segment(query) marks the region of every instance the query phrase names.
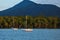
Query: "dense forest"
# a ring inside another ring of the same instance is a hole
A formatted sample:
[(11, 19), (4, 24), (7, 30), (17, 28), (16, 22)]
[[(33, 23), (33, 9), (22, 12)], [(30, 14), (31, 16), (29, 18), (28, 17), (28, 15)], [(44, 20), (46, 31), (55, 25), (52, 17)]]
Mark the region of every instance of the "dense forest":
[(44, 16), (0, 16), (0, 28), (39, 28), (37, 29), (42, 28), (46, 28), (51, 29), (60, 28), (60, 18), (58, 17), (52, 16), (48, 17)]

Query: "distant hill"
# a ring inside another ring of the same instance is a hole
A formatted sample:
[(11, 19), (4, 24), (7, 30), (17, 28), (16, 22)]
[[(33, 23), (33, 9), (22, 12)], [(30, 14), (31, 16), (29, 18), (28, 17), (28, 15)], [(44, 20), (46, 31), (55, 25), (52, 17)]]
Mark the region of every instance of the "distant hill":
[(27, 1), (22, 1), (22, 2), (18, 4), (13, 7), (6, 10), (0, 12), (0, 16), (26, 16), (24, 15), (36, 16), (40, 15), (47, 16), (56, 16), (60, 17), (60, 8), (54, 5), (46, 4), (37, 4), (31, 1), (29, 1), (25, 0)]

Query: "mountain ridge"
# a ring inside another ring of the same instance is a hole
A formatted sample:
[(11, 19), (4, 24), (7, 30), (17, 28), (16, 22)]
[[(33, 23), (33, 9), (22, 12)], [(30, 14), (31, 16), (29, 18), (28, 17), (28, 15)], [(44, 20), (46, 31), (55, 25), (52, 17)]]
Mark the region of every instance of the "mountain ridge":
[(0, 16), (23, 16), (27, 15), (34, 16), (40, 16), (38, 15), (42, 16), (40, 15), (47, 16), (56, 16), (60, 17), (60, 8), (54, 5), (48, 4), (37, 4), (31, 1), (22, 1), (22, 2), (14, 6), (13, 7), (3, 11), (0, 11)]

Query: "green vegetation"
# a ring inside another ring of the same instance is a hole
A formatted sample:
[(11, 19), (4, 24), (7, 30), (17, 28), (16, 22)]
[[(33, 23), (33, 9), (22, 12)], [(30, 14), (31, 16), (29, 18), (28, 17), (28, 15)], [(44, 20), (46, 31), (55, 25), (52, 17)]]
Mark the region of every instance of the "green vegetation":
[(60, 28), (60, 18), (56, 17), (51, 17), (39, 16), (34, 16), (36, 17), (30, 16), (0, 16), (0, 28)]

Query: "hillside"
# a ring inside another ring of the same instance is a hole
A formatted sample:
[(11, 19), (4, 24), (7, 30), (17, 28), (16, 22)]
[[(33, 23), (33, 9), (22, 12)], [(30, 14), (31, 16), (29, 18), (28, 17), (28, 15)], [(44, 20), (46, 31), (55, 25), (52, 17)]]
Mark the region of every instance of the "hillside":
[(46, 4), (37, 4), (31, 1), (30, 1), (24, 0), (26, 1), (23, 1), (20, 3), (11, 8), (8, 9), (0, 12), (0, 16), (26, 16), (24, 15), (36, 16), (40, 15), (47, 16), (56, 16), (60, 17), (60, 8), (54, 5)]

